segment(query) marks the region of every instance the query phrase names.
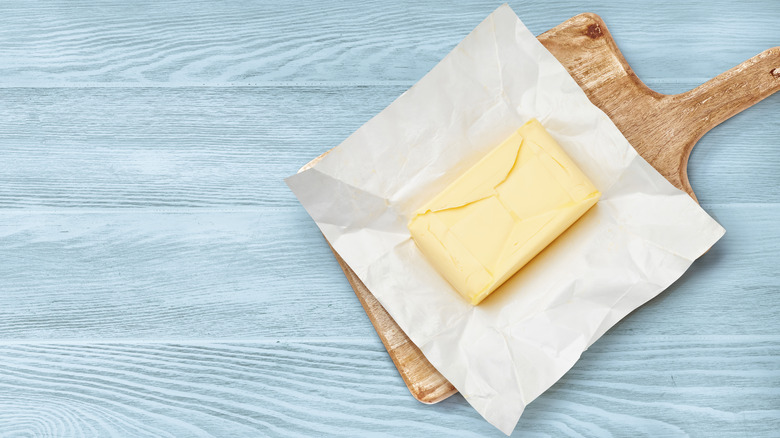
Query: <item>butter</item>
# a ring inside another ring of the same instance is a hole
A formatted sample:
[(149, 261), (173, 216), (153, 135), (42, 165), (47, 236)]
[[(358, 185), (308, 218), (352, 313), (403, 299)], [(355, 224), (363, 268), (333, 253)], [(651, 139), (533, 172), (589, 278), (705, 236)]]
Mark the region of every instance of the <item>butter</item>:
[(412, 237), (425, 256), (445, 279), (464, 297), (474, 305), (478, 304), (552, 242), (597, 202), (601, 194), (536, 119), (532, 119), (416, 212), (408, 225)]

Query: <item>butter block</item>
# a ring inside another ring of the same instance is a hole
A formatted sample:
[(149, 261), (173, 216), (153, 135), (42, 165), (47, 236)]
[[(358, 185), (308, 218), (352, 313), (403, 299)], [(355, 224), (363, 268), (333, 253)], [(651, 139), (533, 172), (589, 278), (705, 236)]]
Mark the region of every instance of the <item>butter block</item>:
[(408, 225), (412, 237), (427, 259), (448, 282), (464, 297), (474, 305), (478, 304), (559, 236), (597, 202), (602, 195), (536, 119), (532, 119), (416, 212)]

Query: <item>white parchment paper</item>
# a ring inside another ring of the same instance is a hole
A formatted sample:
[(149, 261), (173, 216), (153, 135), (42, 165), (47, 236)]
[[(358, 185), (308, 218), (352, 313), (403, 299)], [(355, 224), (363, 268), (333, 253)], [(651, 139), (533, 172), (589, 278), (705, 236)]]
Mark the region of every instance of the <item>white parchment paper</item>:
[[(590, 102), (561, 64), (538, 42), (507, 5), (498, 8), (414, 86), (311, 168), (286, 179), (288, 184), (329, 241), (427, 358), (491, 424), (510, 435), (526, 406), (573, 367), (583, 351), (623, 317), (665, 289), (724, 234), (724, 230), (687, 195), (670, 184), (637, 154), (610, 119)], [(477, 307), (471, 306), (434, 270), (415, 245), (406, 226), (412, 213), (533, 116), (537, 118), (602, 192), (601, 201), (549, 247)]]

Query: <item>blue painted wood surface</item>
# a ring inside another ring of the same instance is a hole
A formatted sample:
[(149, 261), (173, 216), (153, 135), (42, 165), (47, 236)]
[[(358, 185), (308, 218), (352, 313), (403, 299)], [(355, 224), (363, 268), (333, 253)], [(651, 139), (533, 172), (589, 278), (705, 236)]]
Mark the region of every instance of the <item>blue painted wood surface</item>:
[[(0, 2), (0, 437), (210, 436), (501, 436), (457, 395), (435, 406), (422, 405), (411, 398), (316, 228), (281, 180), (301, 165), (342, 140), (422, 76), (498, 4), (484, 1), (425, 3), (341, 2), (288, 5), (282, 2), (46, 2)], [(725, 226), (728, 234), (671, 288), (628, 317), (594, 345), (561, 381), (527, 408), (515, 436), (780, 436), (780, 98), (777, 94), (719, 126), (697, 144), (689, 164), (689, 176), (704, 208)], [(658, 91), (680, 93), (780, 42), (780, 1), (667, 1), (647, 3), (565, 0), (509, 3), (536, 34), (586, 10), (601, 14), (637, 75)]]

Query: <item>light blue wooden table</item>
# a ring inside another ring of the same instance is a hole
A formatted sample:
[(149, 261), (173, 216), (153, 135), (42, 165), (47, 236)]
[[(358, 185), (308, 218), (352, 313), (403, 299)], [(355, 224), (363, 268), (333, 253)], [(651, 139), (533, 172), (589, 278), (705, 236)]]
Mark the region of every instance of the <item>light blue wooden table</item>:
[[(497, 2), (312, 2), (300, 5), (271, 2), (8, 1), (0, 2), (0, 437), (211, 436), (502, 436), (457, 395), (435, 406), (421, 405), (410, 396), (317, 229), (281, 180), (301, 165), (341, 141), (423, 75), (497, 6)], [(690, 160), (690, 178), (704, 208), (725, 226), (728, 234), (669, 290), (624, 320), (593, 346), (560, 382), (530, 405), (519, 424), (515, 436), (780, 436), (780, 95), (775, 95), (721, 125), (700, 141)], [(583, 11), (600, 13), (640, 78), (662, 93), (685, 91), (765, 49), (780, 45), (780, 1), (628, 1), (513, 1), (511, 5), (535, 34)]]

